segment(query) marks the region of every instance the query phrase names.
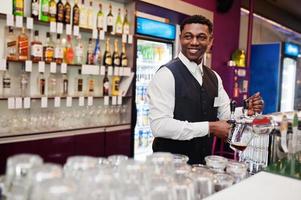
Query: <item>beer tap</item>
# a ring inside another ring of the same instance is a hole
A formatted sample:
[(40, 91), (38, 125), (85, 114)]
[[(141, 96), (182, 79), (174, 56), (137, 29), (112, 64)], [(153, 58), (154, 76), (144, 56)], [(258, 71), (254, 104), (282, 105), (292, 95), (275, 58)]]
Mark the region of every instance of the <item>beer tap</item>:
[(231, 128), (229, 132), (227, 141), (230, 143), (232, 137), (233, 131), (235, 127), (236, 123), (235, 116), (236, 102), (235, 100), (231, 100), (230, 105), (230, 119), (226, 122), (229, 123), (231, 126)]

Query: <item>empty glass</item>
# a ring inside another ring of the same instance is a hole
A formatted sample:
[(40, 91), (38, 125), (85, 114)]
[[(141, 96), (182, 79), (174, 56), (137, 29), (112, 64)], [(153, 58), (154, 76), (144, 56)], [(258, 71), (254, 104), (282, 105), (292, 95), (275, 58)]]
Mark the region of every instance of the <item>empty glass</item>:
[(223, 173), (226, 166), (228, 162), (229, 161), (225, 158), (221, 156), (211, 155), (205, 157), (206, 165), (207, 166), (212, 170), (215, 172), (222, 173)]
[(64, 166), (64, 173), (66, 177), (73, 178), (80, 180), (82, 178), (83, 172), (83, 171), (92, 169), (97, 167), (98, 163), (98, 159), (94, 157), (86, 156), (73, 156), (68, 158), (66, 163)]
[(226, 168), (226, 172), (231, 175), (235, 178), (235, 183), (237, 183), (246, 178), (247, 176), (247, 170), (248, 168), (246, 164), (241, 162), (233, 161), (229, 161)]
[(192, 168), (190, 175), (193, 179), (195, 190), (195, 199), (198, 200), (205, 198), (214, 193), (213, 174), (213, 172), (207, 168), (202, 165), (193, 165)]
[(232, 185), (233, 185), (233, 184), (235, 180), (231, 175), (226, 174), (222, 173), (224, 174), (216, 173), (218, 174), (214, 174), (213, 179), (214, 179), (215, 191), (217, 192), (226, 188)]

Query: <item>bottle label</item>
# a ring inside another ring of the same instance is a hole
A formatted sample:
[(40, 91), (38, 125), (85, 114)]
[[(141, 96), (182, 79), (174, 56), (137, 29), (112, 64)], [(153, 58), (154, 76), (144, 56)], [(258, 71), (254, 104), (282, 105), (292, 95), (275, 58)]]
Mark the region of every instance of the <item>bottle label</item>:
[(114, 60), (114, 66), (120, 66), (120, 58), (119, 57), (115, 57)]
[(103, 85), (104, 91), (104, 93), (107, 92), (106, 94), (108, 94), (109, 89), (110, 85), (108, 81), (106, 81), (106, 83), (105, 81)]
[(11, 82), (10, 78), (3, 78), (3, 88), (9, 89), (11, 86)]
[(129, 32), (129, 25), (128, 24), (124, 24), (123, 29), (123, 34), (127, 34), (128, 36)]
[(113, 26), (113, 17), (112, 16), (108, 16), (107, 19), (107, 25), (109, 26)]
[(90, 78), (88, 86), (89, 88), (89, 92), (94, 92), (94, 80), (91, 80)]
[(57, 20), (60, 22), (62, 22), (64, 18), (64, 10), (63, 5), (60, 4), (58, 7), (57, 14)]
[(116, 33), (122, 34), (122, 24), (116, 24)]
[(53, 58), (54, 54), (53, 48), (51, 47), (46, 47), (45, 52), (43, 53), (45, 53), (44, 57), (47, 58)]
[(78, 79), (78, 85), (77, 90), (78, 92), (82, 92), (83, 88), (83, 79)]
[(55, 54), (54, 52), (55, 56), (54, 54), (55, 58), (61, 58), (62, 60), (63, 56), (63, 52), (64, 54), (63, 49), (64, 48), (58, 47), (55, 48)]
[(104, 21), (103, 20), (103, 16), (98, 16), (97, 19), (97, 28), (98, 28), (102, 30), (103, 28)]
[(37, 57), (41, 58), (43, 54), (43, 48), (41, 44), (34, 44), (33, 46), (32, 44), (31, 50), (31, 54), (33, 57)]
[(79, 18), (80, 16), (79, 9), (77, 9), (74, 11), (73, 18), (73, 25), (78, 25), (79, 23)]
[(51, 6), (49, 9), (49, 13), (53, 16), (57, 15), (56, 14), (56, 6)]
[(38, 2), (32, 2), (32, 15), (34, 16), (38, 16), (39, 10), (39, 6)]
[(46, 3), (45, 2), (42, 6), (42, 13), (44, 16), (48, 16), (49, 10), (49, 5)]
[(109, 66), (113, 65), (112, 64), (112, 58), (108, 56), (108, 57), (105, 58), (105, 64)]
[(122, 59), (122, 63), (120, 64), (124, 67), (127, 67), (128, 63), (127, 59)]
[(11, 42), (7, 42), (7, 51), (8, 55), (16, 55), (17, 51), (17, 42), (15, 41), (9, 41)]

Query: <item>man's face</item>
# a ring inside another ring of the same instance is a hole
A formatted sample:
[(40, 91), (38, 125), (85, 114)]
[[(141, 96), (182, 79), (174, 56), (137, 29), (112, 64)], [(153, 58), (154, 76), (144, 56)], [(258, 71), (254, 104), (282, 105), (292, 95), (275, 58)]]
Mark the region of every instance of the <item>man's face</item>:
[(198, 64), (200, 64), (203, 58), (203, 56), (209, 46), (211, 46), (212, 42), (212, 37), (210, 33), (209, 34), (208, 26), (206, 25), (195, 23), (191, 23), (193, 24), (186, 24), (183, 29), (180, 36), (180, 40), (181, 44), (182, 52), (190, 61), (194, 61)]

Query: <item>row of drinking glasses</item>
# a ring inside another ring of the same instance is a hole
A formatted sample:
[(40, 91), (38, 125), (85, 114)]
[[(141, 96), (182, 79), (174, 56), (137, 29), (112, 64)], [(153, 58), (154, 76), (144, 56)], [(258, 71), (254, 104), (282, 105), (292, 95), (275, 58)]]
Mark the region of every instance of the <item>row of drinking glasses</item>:
[(120, 200), (197, 200), (202, 199), (212, 194), (233, 184), (237, 179), (237, 169), (241, 169), (241, 163), (233, 162), (226, 163), (228, 175), (224, 171), (218, 173), (202, 165), (187, 165), (188, 157), (181, 155), (175, 155), (168, 153), (155, 153), (147, 157), (146, 162), (139, 162), (121, 155), (116, 155), (105, 158), (98, 158), (86, 156), (74, 156), (68, 158), (66, 164), (62, 167), (56, 164), (44, 163), (38, 155), (24, 154), (13, 156), (8, 159), (4, 185), (4, 191), (8, 200), (80, 200), (88, 199), (91, 200)]
[(129, 118), (127, 113), (129, 108), (125, 105), (121, 106), (96, 106), (80, 107), (77, 109), (67, 109), (69, 108), (62, 109), (42, 109), (38, 111), (23, 110), (19, 110), (11, 114), (10, 116), (6, 115), (2, 115), (0, 118), (1, 126), (0, 133), (9, 133), (7, 132), (15, 133), (27, 131), (33, 132), (38, 131), (47, 131), (65, 129), (74, 128), (89, 127), (107, 125), (114, 125), (122, 123), (129, 123)]

